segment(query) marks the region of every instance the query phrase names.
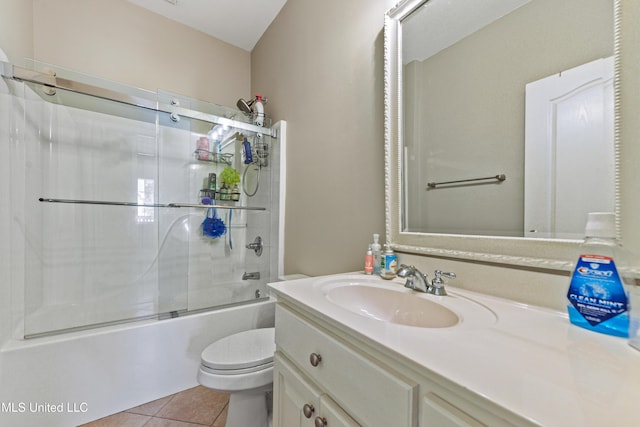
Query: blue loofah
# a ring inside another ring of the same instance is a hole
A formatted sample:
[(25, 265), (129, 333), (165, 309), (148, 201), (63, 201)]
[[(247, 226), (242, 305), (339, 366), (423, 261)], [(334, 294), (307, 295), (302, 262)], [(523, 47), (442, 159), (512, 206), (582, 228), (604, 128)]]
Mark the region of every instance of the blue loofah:
[(203, 235), (213, 238), (218, 238), (226, 233), (226, 227), (223, 221), (218, 217), (216, 209), (207, 209), (207, 215), (202, 224)]

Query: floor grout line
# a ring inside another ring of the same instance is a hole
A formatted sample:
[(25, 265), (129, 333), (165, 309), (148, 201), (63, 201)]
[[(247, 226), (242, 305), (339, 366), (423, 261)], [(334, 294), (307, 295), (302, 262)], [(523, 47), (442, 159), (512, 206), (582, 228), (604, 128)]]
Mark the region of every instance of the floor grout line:
[(215, 418), (211, 424), (210, 427), (213, 427), (216, 423), (217, 420), (224, 414), (226, 409), (228, 408), (229, 402), (227, 402), (224, 406), (220, 412)]
[[(209, 424), (203, 424), (203, 420), (197, 421), (185, 421), (185, 419), (179, 419), (179, 415), (174, 414), (166, 414), (169, 416), (158, 416), (163, 410), (175, 400), (176, 405), (180, 403), (177, 397), (181, 395), (184, 396), (190, 393), (193, 393), (195, 388), (200, 388), (205, 389), (201, 386), (197, 386), (189, 389), (148, 402), (89, 423), (82, 426), (89, 427), (98, 427), (106, 425), (114, 425), (109, 423), (109, 418), (130, 415), (140, 417), (147, 417), (143, 424), (137, 424), (142, 427), (153, 424), (154, 420), (162, 420), (196, 426), (211, 427), (215, 425), (217, 421), (221, 418), (227, 409), (229, 404), (228, 399), (220, 410)], [(162, 405), (156, 408), (152, 407), (153, 411), (140, 408), (162, 399), (167, 399)], [(174, 418), (169, 417), (174, 415)]]

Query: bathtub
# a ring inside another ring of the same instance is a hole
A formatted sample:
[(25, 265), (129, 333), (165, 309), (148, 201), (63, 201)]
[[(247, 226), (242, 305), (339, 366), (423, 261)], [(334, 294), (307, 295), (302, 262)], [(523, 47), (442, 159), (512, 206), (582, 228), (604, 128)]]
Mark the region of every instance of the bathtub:
[(107, 416), (197, 385), (196, 376), (200, 362), (200, 353), (210, 343), (226, 335), (248, 329), (274, 326), (274, 300), (269, 300), (164, 320), (152, 320), (34, 339), (10, 341), (0, 349), (0, 426), (23, 427), (65, 427), (74, 426)]

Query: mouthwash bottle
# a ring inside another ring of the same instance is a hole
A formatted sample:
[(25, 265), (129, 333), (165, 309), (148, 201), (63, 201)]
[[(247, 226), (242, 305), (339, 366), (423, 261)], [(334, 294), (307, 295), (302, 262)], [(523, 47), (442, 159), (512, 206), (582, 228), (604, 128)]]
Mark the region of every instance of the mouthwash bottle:
[(624, 278), (627, 266), (627, 254), (616, 239), (615, 226), (615, 213), (589, 213), (585, 233), (584, 243), (580, 247), (580, 255), (577, 260), (572, 276), (567, 296), (569, 302), (567, 306), (570, 320), (575, 325), (598, 332), (621, 337), (628, 337), (629, 325), (627, 285)]
[(630, 319), (629, 322), (629, 344), (638, 351), (640, 351), (640, 284), (636, 281), (634, 281), (634, 285), (631, 286), (629, 290), (630, 303), (629, 314)]

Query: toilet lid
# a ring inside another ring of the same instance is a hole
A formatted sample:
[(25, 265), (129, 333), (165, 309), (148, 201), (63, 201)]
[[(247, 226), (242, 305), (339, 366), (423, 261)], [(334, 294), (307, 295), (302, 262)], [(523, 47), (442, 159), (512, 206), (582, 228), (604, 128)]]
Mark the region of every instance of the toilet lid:
[(234, 370), (254, 367), (269, 363), (273, 361), (275, 350), (275, 328), (264, 328), (241, 332), (223, 338), (211, 344), (202, 351), (201, 360), (203, 365), (209, 368), (219, 370)]

